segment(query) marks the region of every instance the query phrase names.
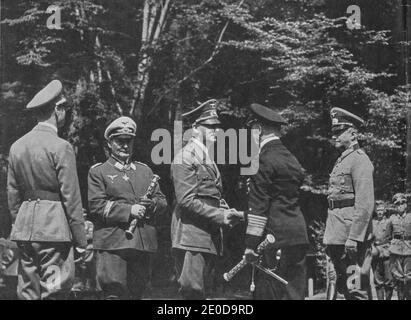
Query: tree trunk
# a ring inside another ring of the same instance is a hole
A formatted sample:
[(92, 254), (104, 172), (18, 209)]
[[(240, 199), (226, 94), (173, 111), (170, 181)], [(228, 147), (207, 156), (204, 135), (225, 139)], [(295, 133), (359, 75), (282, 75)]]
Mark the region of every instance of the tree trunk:
[(138, 72), (134, 90), (133, 98), (130, 109), (130, 116), (135, 118), (139, 122), (143, 112), (143, 108), (147, 86), (148, 86), (150, 78), (149, 73), (152, 63), (152, 58), (147, 51), (147, 48), (155, 46), (164, 28), (165, 23), (169, 7), (170, 0), (145, 0), (143, 12), (143, 23), (141, 41), (140, 57), (137, 69)]
[[(408, 46), (410, 28), (409, 24), (411, 21), (411, 11), (409, 7), (411, 5), (410, 0), (402, 0), (402, 17), (403, 39), (403, 50), (404, 72), (404, 77), (407, 94), (406, 93), (406, 98), (405, 105), (407, 117), (407, 135), (406, 172), (406, 193), (411, 194), (411, 116), (410, 95), (409, 62), (410, 56)], [(411, 208), (410, 198), (408, 198), (408, 208)]]

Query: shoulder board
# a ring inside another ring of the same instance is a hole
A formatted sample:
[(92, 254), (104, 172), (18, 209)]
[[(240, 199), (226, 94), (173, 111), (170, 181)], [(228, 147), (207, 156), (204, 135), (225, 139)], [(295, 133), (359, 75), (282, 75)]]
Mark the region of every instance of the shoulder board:
[(138, 161), (134, 161), (135, 164), (138, 164), (143, 166), (148, 167), (148, 165), (144, 163)]
[(94, 164), (91, 168), (92, 169), (98, 166), (102, 165), (102, 163), (98, 163)]
[(357, 152), (357, 153), (361, 155), (365, 155), (365, 152), (361, 149), (359, 149), (355, 151)]

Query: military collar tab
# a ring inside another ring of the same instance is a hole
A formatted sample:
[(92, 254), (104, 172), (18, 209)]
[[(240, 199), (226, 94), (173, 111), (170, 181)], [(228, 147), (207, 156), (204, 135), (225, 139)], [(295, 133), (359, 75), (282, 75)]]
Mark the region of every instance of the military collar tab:
[(132, 163), (128, 164), (124, 164), (124, 165), (118, 162), (115, 162), (114, 166), (120, 170), (130, 170), (131, 167), (132, 170), (136, 170), (136, 166)]
[(109, 160), (110, 160), (109, 162), (115, 167), (120, 170), (130, 170), (130, 167), (132, 170), (136, 170), (136, 167), (134, 163), (123, 164), (118, 161), (115, 157), (111, 156)]

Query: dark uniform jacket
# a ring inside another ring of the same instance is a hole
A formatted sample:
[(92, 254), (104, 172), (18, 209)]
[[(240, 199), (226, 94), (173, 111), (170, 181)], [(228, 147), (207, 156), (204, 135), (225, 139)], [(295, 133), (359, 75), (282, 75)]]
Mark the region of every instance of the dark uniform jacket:
[(83, 247), (87, 245), (85, 233), (81, 199), (76, 167), (75, 155), (72, 146), (66, 141), (58, 137), (55, 129), (47, 124), (39, 123), (36, 127), (13, 144), (10, 148), (8, 178), (8, 201), (10, 211), (15, 220), (10, 239), (17, 241), (33, 241), (68, 242), (73, 241), (76, 246)]
[(396, 214), (391, 215), (388, 221), (388, 232), (392, 237), (391, 244), (389, 248), (390, 252), (397, 255), (407, 256), (411, 256), (411, 213), (405, 213), (404, 215)]
[(352, 201), (352, 205), (340, 208), (329, 209), (324, 237), (324, 244), (336, 245), (345, 244), (348, 238), (355, 241), (363, 242), (367, 240), (369, 234), (372, 230), (372, 226), (371, 219), (374, 207), (373, 165), (368, 157), (363, 150), (362, 151), (357, 144), (350, 148), (344, 151), (337, 161), (330, 176), (329, 201)]
[[(132, 162), (129, 166), (125, 166), (111, 157), (104, 163), (95, 165), (89, 170), (88, 181), (88, 197), (90, 217), (94, 224), (93, 248), (101, 250), (135, 249), (154, 253), (157, 249), (157, 238), (155, 226), (151, 223), (139, 223), (134, 233), (133, 239), (128, 240), (125, 234), (131, 219), (131, 206), (139, 202), (139, 198), (145, 195), (148, 187), (153, 176), (152, 170), (145, 164), (138, 162)], [(165, 198), (157, 184), (154, 194), (152, 198), (155, 203), (155, 207), (152, 213), (155, 216), (161, 212), (167, 205)]]
[(308, 243), (306, 224), (298, 203), (299, 199), (299, 190), (304, 178), (303, 169), (298, 161), (282, 143), (280, 139), (267, 141), (262, 147), (259, 156), (259, 165), (258, 172), (251, 177), (250, 183), (248, 222), (246, 236), (246, 247), (254, 249), (262, 239), (264, 229), (266, 234), (273, 234), (276, 240), (275, 245), (281, 247)]
[(215, 163), (209, 157), (205, 146), (193, 137), (187, 144), (176, 156), (171, 166), (171, 173), (175, 194), (175, 200), (171, 227), (172, 247), (175, 248), (209, 253), (214, 254), (219, 254), (221, 249), (221, 227), (224, 221), (224, 210), (220, 208), (220, 201), (222, 198), (222, 186), (220, 173)]

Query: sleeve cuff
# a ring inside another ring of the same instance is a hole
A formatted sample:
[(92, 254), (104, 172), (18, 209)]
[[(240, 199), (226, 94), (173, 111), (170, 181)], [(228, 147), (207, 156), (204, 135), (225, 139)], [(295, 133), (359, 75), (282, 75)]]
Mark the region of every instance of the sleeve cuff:
[(110, 212), (113, 206), (114, 202), (115, 201), (107, 201), (107, 202), (104, 208), (103, 215), (103, 219), (104, 223), (107, 223), (107, 220)]
[(248, 214), (247, 216), (248, 222), (247, 224), (246, 235), (260, 237), (263, 235), (267, 221), (267, 218), (263, 216), (258, 215)]
[(76, 247), (85, 248), (86, 248), (87, 244), (86, 234), (84, 226), (84, 224), (72, 224), (70, 229), (71, 229), (72, 234), (73, 242)]

